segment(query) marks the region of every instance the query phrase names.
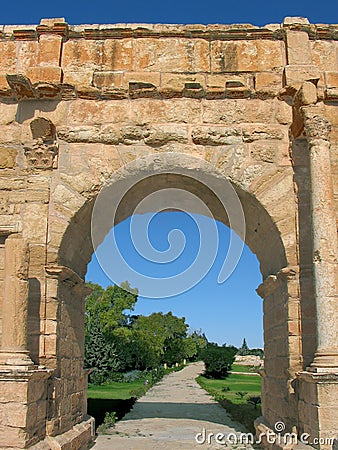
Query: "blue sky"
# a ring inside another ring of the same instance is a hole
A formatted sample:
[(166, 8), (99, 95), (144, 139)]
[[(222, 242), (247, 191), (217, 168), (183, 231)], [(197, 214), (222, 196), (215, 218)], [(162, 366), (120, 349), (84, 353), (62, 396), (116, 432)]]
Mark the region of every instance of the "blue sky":
[(107, 0), (92, 2), (75, 0), (69, 1), (64, 0), (52, 1), (36, 1), (18, 0), (14, 2), (2, 2), (0, 24), (38, 24), (41, 18), (54, 17), (65, 17), (69, 24), (96, 23), (128, 23), (132, 22), (159, 23), (250, 23), (260, 26), (269, 23), (280, 23), (285, 16), (306, 16), (313, 23), (337, 23), (338, 3), (333, 0), (323, 0), (319, 2), (312, 0), (293, 0), (273, 1), (259, 0), (253, 1), (243, 0), (239, 2), (235, 0), (209, 0), (205, 1), (195, 0), (171, 0), (167, 2), (155, 0), (131, 0), (127, 1), (115, 0)]

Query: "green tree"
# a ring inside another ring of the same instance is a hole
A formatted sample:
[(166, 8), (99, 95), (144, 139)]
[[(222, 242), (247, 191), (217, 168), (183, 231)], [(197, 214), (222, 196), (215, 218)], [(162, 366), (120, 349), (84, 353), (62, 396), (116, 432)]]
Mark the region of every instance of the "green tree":
[(86, 330), (85, 339), (85, 367), (91, 368), (93, 369), (89, 376), (89, 381), (95, 384), (101, 384), (108, 378), (111, 373), (117, 371), (119, 368), (119, 363), (115, 347), (113, 343), (109, 341), (102, 331), (98, 319), (93, 319)]
[(246, 340), (244, 337), (242, 345), (238, 351), (238, 355), (245, 356), (249, 354), (249, 348), (247, 344)]
[[(131, 357), (127, 358), (124, 352), (127, 347), (129, 337), (126, 332), (121, 330), (127, 329), (130, 323), (130, 317), (126, 312), (133, 310), (137, 299), (137, 290), (132, 293), (118, 286), (110, 286), (105, 289), (98, 284), (90, 283), (86, 283), (92, 290), (91, 294), (86, 298), (85, 313), (85, 366), (94, 368), (89, 380), (97, 382), (104, 381), (104, 378), (108, 378), (110, 373), (119, 369), (123, 370), (130, 361)], [(130, 288), (128, 281), (123, 283), (125, 286)]]
[(181, 361), (186, 357), (186, 348), (184, 342), (187, 336), (187, 330), (188, 326), (185, 322), (185, 318), (179, 318), (175, 316), (170, 312), (166, 314), (160, 312), (154, 313), (149, 316), (139, 316), (133, 327), (136, 336), (134, 336), (137, 349), (137, 363), (138, 368), (152, 368), (156, 367), (163, 362), (170, 364)]
[(202, 352), (201, 357), (205, 364), (205, 376), (212, 378), (221, 379), (226, 377), (234, 361), (237, 350), (234, 346), (225, 346), (227, 345), (219, 346), (214, 343), (209, 343), (206, 347)]

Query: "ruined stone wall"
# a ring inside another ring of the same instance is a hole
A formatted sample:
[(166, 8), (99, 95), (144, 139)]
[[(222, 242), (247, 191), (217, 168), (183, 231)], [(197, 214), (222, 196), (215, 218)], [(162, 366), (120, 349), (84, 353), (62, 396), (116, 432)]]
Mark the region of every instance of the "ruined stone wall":
[[(263, 280), (258, 292), (264, 299), (265, 366), (263, 407), (264, 417), (271, 425), (282, 416), (290, 430), (298, 420), (297, 397), (292, 383), (297, 373), (312, 361), (316, 347), (316, 329), (312, 258), (309, 151), (301, 108), (313, 105), (332, 124), (331, 143), (332, 170), (336, 201), (338, 197), (337, 161), (337, 137), (338, 121), (335, 109), (338, 95), (337, 25), (311, 25), (304, 19), (288, 18), (282, 25), (269, 25), (262, 28), (246, 25), (114, 25), (70, 26), (62, 20), (43, 20), (38, 27), (3, 26), (0, 38), (0, 235), (19, 233), (29, 244), (28, 348), (33, 361), (55, 371), (50, 379), (46, 434), (55, 438), (86, 419), (85, 397), (86, 377), (83, 367), (83, 278), (92, 254), (90, 223), (93, 202), (104, 183), (120, 168), (134, 161), (128, 175), (132, 177), (144, 167), (137, 160), (152, 155), (163, 171), (172, 164), (194, 173), (205, 169), (202, 162), (210, 162), (224, 178), (232, 182), (242, 202), (247, 224), (246, 242), (259, 259)], [(0, 291), (2, 287), (2, 249), (0, 241)], [(187, 188), (183, 179), (171, 182), (177, 187)], [(146, 186), (134, 194), (139, 200), (146, 191)], [(131, 204), (125, 204), (124, 217), (132, 212)], [(200, 158), (201, 163), (185, 161), (189, 156)], [(215, 205), (215, 218), (224, 219)]]

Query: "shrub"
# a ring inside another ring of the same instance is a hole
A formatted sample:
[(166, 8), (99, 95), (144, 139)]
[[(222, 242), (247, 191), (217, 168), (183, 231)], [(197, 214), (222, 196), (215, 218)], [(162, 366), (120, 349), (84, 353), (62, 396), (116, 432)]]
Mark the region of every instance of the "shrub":
[(228, 371), (231, 369), (231, 365), (233, 364), (237, 350), (235, 347), (229, 346), (219, 346), (215, 344), (208, 344), (202, 353), (201, 357), (205, 364), (206, 371), (205, 376), (209, 378), (214, 378), (219, 379), (224, 378), (228, 375)]
[(130, 395), (135, 398), (139, 398), (143, 396), (147, 391), (148, 390), (144, 387), (141, 387), (134, 389), (130, 391)]
[(239, 391), (240, 392), (236, 392), (236, 396), (238, 396), (242, 401), (244, 398), (248, 393), (249, 392), (245, 392)]
[(256, 409), (257, 409), (257, 405), (260, 404), (261, 404), (261, 397), (259, 396), (250, 396), (247, 400), (247, 402), (253, 404), (255, 408)]
[(98, 433), (107, 434), (109, 429), (114, 427), (117, 418), (116, 416), (116, 412), (112, 411), (114, 412), (106, 412), (105, 414), (104, 421), (97, 429), (97, 431)]

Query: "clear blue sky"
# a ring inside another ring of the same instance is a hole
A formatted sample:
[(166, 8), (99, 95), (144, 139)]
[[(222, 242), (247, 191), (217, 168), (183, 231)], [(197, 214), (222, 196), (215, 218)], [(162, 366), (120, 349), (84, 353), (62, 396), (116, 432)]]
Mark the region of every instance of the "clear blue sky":
[(171, 0), (166, 2), (155, 0), (131, 0), (127, 1), (115, 0), (103, 0), (94, 2), (74, 0), (70, 1), (63, 0), (53, 1), (36, 1), (18, 0), (14, 2), (2, 2), (0, 24), (38, 24), (41, 18), (54, 17), (65, 17), (69, 24), (98, 23), (129, 23), (133, 22), (158, 23), (249, 23), (260, 26), (269, 23), (280, 23), (285, 16), (304, 16), (314, 23), (337, 23), (338, 2), (332, 0), (321, 0), (320, 2), (312, 0), (292, 0), (274, 1), (258, 0), (254, 1), (244, 0), (240, 1), (234, 0)]

